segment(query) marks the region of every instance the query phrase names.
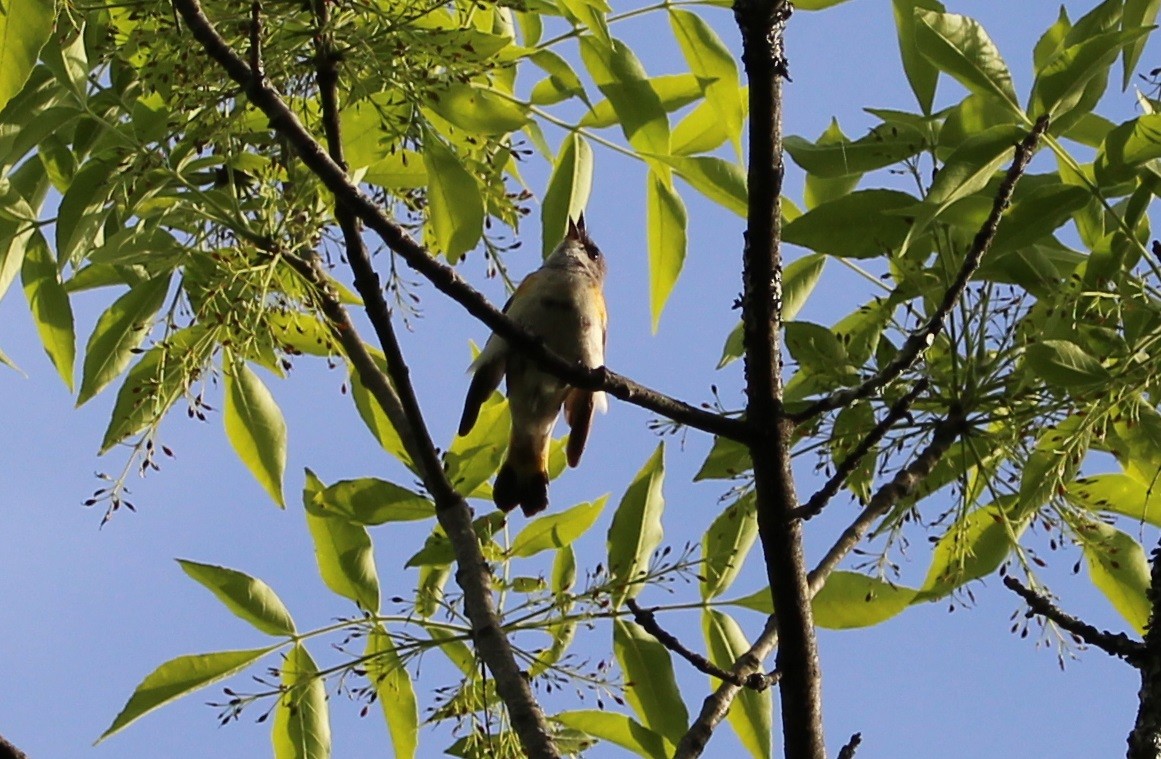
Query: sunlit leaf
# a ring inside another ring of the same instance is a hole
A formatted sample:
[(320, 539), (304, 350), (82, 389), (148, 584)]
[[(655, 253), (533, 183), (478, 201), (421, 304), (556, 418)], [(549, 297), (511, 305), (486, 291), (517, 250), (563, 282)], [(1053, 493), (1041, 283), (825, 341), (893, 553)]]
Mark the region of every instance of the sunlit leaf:
[(44, 349), (68, 389), (72, 393), (75, 355), (75, 337), (73, 313), (68, 295), (60, 281), (57, 265), (42, 234), (38, 231), (30, 238), (23, 260), (21, 274), (25, 295)]
[(125, 369), (132, 360), (133, 354), (149, 333), (153, 318), (162, 305), (169, 288), (170, 274), (164, 274), (137, 285), (119, 298), (100, 316), (87, 343), (81, 385), (76, 404), (81, 405), (102, 389)]
[(179, 559), (178, 563), (186, 574), (207, 588), (235, 614), (263, 632), (275, 636), (292, 635), (296, 632), (295, 625), (288, 609), (269, 585), (240, 571), (224, 567)]
[(924, 114), (930, 113), (938, 81), (938, 69), (920, 53), (915, 38), (915, 9), (920, 8), (943, 13), (945, 7), (937, 0), (893, 0), (894, 15), (903, 67), (909, 83)]
[(669, 652), (659, 641), (635, 623), (624, 619), (616, 619), (613, 623), (613, 649), (625, 679), (625, 697), (636, 714), (649, 729), (663, 736), (673, 744), (678, 743), (688, 728), (688, 713), (677, 685)]
[(683, 267), (686, 254), (686, 237), (687, 217), (684, 203), (671, 184), (651, 169), (647, 178), (646, 207), (647, 248), (649, 265), (651, 329), (656, 333), (662, 312)]
[(661, 735), (651, 730), (627, 715), (612, 712), (595, 710), (578, 710), (559, 713), (553, 716), (553, 720), (632, 752), (636, 755), (653, 759), (666, 759), (674, 754), (674, 746)]
[(1139, 633), (1144, 633), (1152, 610), (1147, 596), (1151, 582), (1149, 562), (1142, 547), (1134, 538), (1102, 522), (1092, 521), (1077, 528), (1093, 584), (1105, 595), (1113, 606), (1133, 627)]
[(146, 677), (137, 687), (127, 703), (98, 741), (102, 741), (148, 713), (191, 692), (235, 674), (256, 660), (273, 651), (275, 647), (180, 656), (161, 665)]
[(419, 712), (416, 694), (410, 674), (400, 659), (390, 636), (382, 625), (375, 624), (368, 635), (366, 654), (366, 666), (369, 680), (374, 686), (391, 737), (394, 756), (400, 759), (411, 759), (416, 756), (419, 737)]
[(644, 69), (630, 48), (619, 40), (613, 40), (611, 44), (603, 44), (588, 36), (580, 37), (581, 57), (593, 80), (610, 102), (617, 115), (626, 138), (633, 147), (640, 152), (664, 155), (669, 153), (669, 127), (665, 111), (657, 94), (650, 85)]
[(337, 517), (362, 525), (377, 525), (386, 523), (427, 519), (435, 515), (435, 507), (430, 499), (396, 484), (375, 478), (361, 478), (353, 480), (343, 480), (330, 485), (313, 496), (312, 508), (320, 513)]
[(423, 160), (428, 179), (428, 224), (426, 228), (431, 233), (430, 246), (444, 253), (453, 264), (465, 253), (475, 247), (483, 231), (484, 203), (476, 180), (452, 150), (438, 137), (430, 132), (423, 149)]
[(702, 540), (702, 551), (703, 563), (700, 570), (703, 579), (700, 584), (701, 596), (705, 601), (719, 596), (729, 588), (740, 572), (744, 561), (757, 537), (757, 515), (753, 490), (749, 491), (726, 507), (706, 530)]
[(52, 35), (55, 15), (55, 4), (49, 0), (8, 0), (0, 14), (0, 108), (4, 107), (23, 87), (33, 69), (41, 49)]
[(227, 436), (235, 452), (279, 507), (285, 507), (282, 485), (286, 462), (287, 429), (282, 414), (271, 393), (254, 372), (241, 360), (227, 359), (224, 366), (225, 380), (225, 399), (223, 419)]
[(660, 443), (656, 449), (628, 487), (616, 511), (608, 532), (608, 565), (612, 583), (619, 584), (614, 597), (616, 607), (627, 597), (635, 597), (643, 587), (638, 583), (647, 570), (653, 552), (660, 543), (663, 535), (661, 517), (664, 507), (662, 488), (664, 477), (664, 443)]
[(979, 23), (967, 16), (916, 9), (915, 43), (919, 51), (941, 70), (951, 75), (972, 92), (996, 96), (1003, 100), (1015, 110), (1019, 108), (1010, 73), (998, 49)]
[(515, 537), (508, 551), (511, 556), (522, 557), (529, 557), (546, 550), (564, 548), (586, 532), (596, 520), (608, 499), (604, 496), (592, 502), (579, 504), (567, 510), (539, 517), (529, 522)]
[[(727, 720), (742, 744), (755, 759), (766, 759), (772, 756), (773, 693), (770, 688), (760, 691), (744, 687), (737, 695), (737, 702), (727, 715)], [(725, 612), (710, 608), (703, 611), (702, 620), (703, 631), (707, 642), (708, 659), (727, 668), (749, 650), (750, 645), (738, 623)], [(711, 683), (716, 687), (720, 682), (711, 678)]]
[(271, 732), (275, 759), (328, 759), (331, 755), (331, 740), (326, 691), (314, 660), (301, 644), (295, 644), (281, 666), (281, 683), (284, 689), (277, 702)]
[(591, 191), (593, 170), (593, 152), (587, 141), (578, 133), (574, 132), (565, 137), (554, 163), (551, 176), (541, 204), (542, 238), (542, 255), (546, 258), (565, 236), (569, 219), (577, 219), (585, 208)]
[(308, 468), (303, 494), (307, 523), (313, 541), (320, 574), (328, 588), (337, 594), (354, 601), (364, 610), (373, 614), (379, 611), (380, 591), (371, 539), (365, 527), (342, 518), (321, 513), (316, 504), (324, 488), (323, 484)]

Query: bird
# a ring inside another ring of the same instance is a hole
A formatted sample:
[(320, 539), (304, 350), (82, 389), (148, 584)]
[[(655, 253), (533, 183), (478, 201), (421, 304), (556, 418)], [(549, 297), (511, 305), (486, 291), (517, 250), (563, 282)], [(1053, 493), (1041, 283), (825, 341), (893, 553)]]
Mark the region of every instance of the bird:
[[(483, 403), (505, 378), (511, 418), (510, 444), (493, 486), (493, 502), (506, 513), (519, 506), (528, 518), (548, 508), (548, 456), (552, 433), (562, 406), (570, 432), (565, 454), (570, 467), (578, 466), (596, 410), (607, 411), (606, 393), (574, 387), (538, 366), (535, 362), (493, 332), (468, 370), (473, 373), (458, 430), (461, 437), (473, 428)], [(564, 360), (590, 368), (603, 366), (607, 335), (607, 313), (603, 290), (607, 269), (605, 256), (588, 235), (582, 212), (575, 221), (570, 217), (565, 237), (538, 269), (521, 281), (502, 310), (509, 318), (543, 341), (546, 348)]]

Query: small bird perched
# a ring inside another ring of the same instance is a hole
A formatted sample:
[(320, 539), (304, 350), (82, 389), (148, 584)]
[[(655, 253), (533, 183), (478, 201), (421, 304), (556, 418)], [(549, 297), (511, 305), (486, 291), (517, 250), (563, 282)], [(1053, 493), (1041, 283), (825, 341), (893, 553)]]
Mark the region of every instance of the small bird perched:
[[(570, 431), (566, 451), (569, 466), (576, 467), (584, 449), (595, 409), (607, 410), (606, 394), (576, 388), (542, 369), (494, 333), (470, 367), (475, 372), (468, 391), (458, 433), (465, 436), (475, 424), (481, 406), (505, 376), (512, 423), (509, 448), (495, 480), (492, 499), (505, 513), (520, 505), (526, 517), (544, 510), (548, 504), (548, 480), (547, 463), (552, 431), (562, 404)], [(593, 369), (603, 365), (607, 330), (607, 315), (603, 293), (607, 264), (598, 246), (587, 236), (583, 214), (574, 222), (571, 218), (565, 238), (539, 268), (521, 282), (503, 309), (509, 318), (543, 340), (547, 348), (561, 358)]]

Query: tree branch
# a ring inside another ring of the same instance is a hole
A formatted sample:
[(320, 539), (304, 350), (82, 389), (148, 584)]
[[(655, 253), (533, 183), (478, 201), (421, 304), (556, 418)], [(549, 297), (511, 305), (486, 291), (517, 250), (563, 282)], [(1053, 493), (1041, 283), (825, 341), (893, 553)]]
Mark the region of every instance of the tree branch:
[(2, 736), (0, 736), (0, 759), (28, 759), (27, 755), (22, 751)]
[(1004, 585), (1023, 599), (1029, 607), (1029, 614), (1036, 614), (1047, 619), (1085, 643), (1100, 649), (1112, 656), (1121, 658), (1136, 666), (1145, 652), (1145, 644), (1134, 640), (1123, 633), (1114, 633), (1102, 631), (1078, 618), (1065, 612), (1053, 603), (1048, 597), (1024, 585), (1013, 576), (1005, 576), (1002, 580)]
[[(473, 528), (470, 508), (448, 480), (423, 417), (391, 319), (390, 312), (359, 229), (358, 219), (341, 200), (336, 199), (335, 215), (344, 236), (347, 258), (355, 276), (355, 284), (385, 355), (390, 382), (382, 375), (331, 289), (324, 287), (324, 309), (357, 372), (395, 427), (424, 484), (435, 500), (437, 519), (448, 536), (457, 559), (456, 579), (464, 593), (465, 605), (477, 651), (493, 675), (497, 692), (507, 708), (512, 726), (529, 756), (555, 757), (559, 755), (543, 713), (517, 663), (495, 607), (491, 587), (491, 571), (482, 554)], [(315, 34), (316, 68), (324, 127), (331, 157), (338, 166), (344, 167), (337, 91), (338, 75), (335, 58), (327, 44), (328, 0), (316, 0), (314, 8), (318, 27)], [(308, 265), (317, 285), (322, 272), (317, 256)]]
[(857, 748), (861, 745), (862, 738), (861, 733), (854, 733), (847, 743), (842, 748), (838, 754), (836, 759), (854, 759)]
[(783, 405), (782, 368), (782, 275), (780, 198), (784, 173), (782, 150), (782, 79), (787, 75), (782, 36), (792, 9), (786, 0), (736, 0), (734, 9), (743, 44), (742, 60), (748, 75), (750, 112), (747, 228), (743, 257), (742, 313), (747, 405), (745, 415), (754, 433), (748, 444), (753, 467), (757, 520), (774, 607), (778, 609), (777, 625), (781, 643), (777, 653), (784, 752), (787, 759), (826, 759), (822, 721), (821, 672), (806, 576), (801, 520), (791, 518), (798, 504), (790, 462), (792, 425), (788, 422)]
[(995, 196), (991, 212), (976, 235), (956, 278), (948, 288), (940, 305), (925, 324), (910, 334), (895, 357), (875, 375), (856, 387), (839, 391), (812, 404), (791, 418), (796, 422), (801, 422), (832, 410), (845, 407), (860, 399), (870, 396), (914, 365), (942, 329), (947, 317), (964, 291), (994, 239), (1003, 215), (1009, 204), (1016, 185), (1028, 166), (1040, 139), (1049, 127), (1048, 115), (1039, 118), (1030, 132), (1016, 147), (1013, 161)]
[(627, 598), (625, 604), (632, 612), (637, 623), (667, 649), (684, 659), (699, 671), (740, 688), (749, 688), (760, 692), (779, 681), (780, 675), (776, 673), (769, 675), (755, 671), (744, 677), (723, 669), (710, 661), (705, 657), (687, 648), (674, 636), (660, 626), (655, 617), (654, 610), (640, 608), (635, 599)]
[(342, 168), (307, 131), (274, 88), (254, 75), (250, 66), (231, 49), (202, 11), (199, 0), (174, 0), (174, 5), (195, 37), (207, 52), (243, 90), (251, 102), (269, 118), (271, 127), (292, 145), (304, 163), (337, 198), (410, 266), (425, 277), (438, 289), (546, 370), (576, 387), (591, 390), (602, 390), (615, 397), (691, 427), (742, 442), (750, 437), (748, 424), (744, 420), (727, 417), (691, 405), (646, 387), (605, 367), (589, 368), (565, 360), (548, 350), (542, 341), (509, 319), (459, 276), (453, 268), (438, 261), (432, 256), (351, 182)]
[(804, 520), (808, 520), (819, 514), (839, 490), (869, 451), (878, 444), (890, 429), (905, 416), (916, 399), (929, 385), (928, 378), (922, 378), (911, 390), (892, 406), (884, 417), (843, 460), (837, 467), (834, 474), (823, 487), (810, 498), (807, 503), (795, 510), (794, 516)]
[(1153, 550), (1151, 558), (1151, 582), (1147, 594), (1151, 609), (1149, 621), (1136, 665), (1141, 675), (1141, 688), (1139, 692), (1139, 707), (1134, 726), (1128, 738), (1128, 759), (1156, 759), (1161, 753), (1161, 545)]

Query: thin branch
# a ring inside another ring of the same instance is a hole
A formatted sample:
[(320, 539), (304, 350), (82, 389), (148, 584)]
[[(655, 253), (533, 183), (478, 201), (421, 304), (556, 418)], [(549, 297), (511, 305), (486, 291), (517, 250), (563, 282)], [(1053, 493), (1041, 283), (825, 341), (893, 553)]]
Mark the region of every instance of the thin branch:
[(914, 402), (929, 387), (929, 380), (923, 377), (911, 390), (892, 406), (884, 417), (843, 460), (836, 468), (835, 473), (822, 488), (818, 491), (803, 505), (794, 511), (793, 516), (806, 520), (818, 515), (835, 495), (858, 466), (867, 453), (879, 443), (889, 430), (905, 416)]
[(953, 408), (947, 417), (936, 424), (931, 441), (908, 465), (898, 472), (890, 482), (880, 487), (860, 514), (843, 532), (808, 577), (812, 597), (820, 591), (829, 576), (845, 556), (856, 547), (873, 525), (900, 501), (911, 495), (928, 475), (953, 443), (968, 430), (965, 413), (962, 409)]
[(836, 759), (853, 759), (857, 749), (861, 744), (862, 738), (861, 733), (854, 733), (847, 743), (842, 748), (838, 754)]
[(2, 736), (0, 736), (0, 759), (28, 759), (27, 755), (22, 751)]
[[(964, 412), (959, 410), (937, 424), (931, 441), (906, 468), (897, 473), (891, 482), (880, 488), (857, 518), (847, 527), (821, 561), (807, 576), (810, 598), (816, 596), (838, 564), (861, 540), (874, 523), (901, 499), (910, 494), (935, 465), (954, 441), (967, 430)], [(691, 759), (702, 754), (717, 725), (724, 719), (740, 689), (729, 682), (725, 682), (704, 700), (701, 711), (679, 743), (674, 759)], [(762, 663), (778, 645), (779, 629), (776, 615), (770, 615), (762, 632), (730, 670), (740, 679), (760, 670)]]
[(1035, 614), (1047, 619), (1087, 644), (1100, 649), (1110, 655), (1121, 658), (1136, 666), (1145, 654), (1145, 645), (1122, 633), (1114, 633), (1102, 631), (1078, 618), (1063, 611), (1044, 595), (1024, 585), (1013, 576), (1004, 576), (1003, 584), (1022, 598), (1029, 607), (1029, 614)]
[(342, 168), (309, 133), (274, 88), (254, 75), (250, 66), (233, 51), (204, 14), (198, 0), (174, 0), (174, 4), (194, 36), (207, 52), (243, 90), (251, 102), (269, 118), (270, 127), (292, 145), (304, 163), (339, 200), (414, 269), (428, 279), (437, 289), (457, 302), (475, 317), (546, 370), (576, 387), (591, 390), (602, 390), (615, 397), (691, 427), (742, 442), (750, 438), (749, 425), (743, 420), (724, 416), (691, 405), (646, 387), (605, 367), (589, 368), (569, 362), (549, 351), (541, 340), (513, 322), (459, 276), (455, 269), (438, 261), (411, 237), (351, 182)]
[(1048, 129), (1049, 119), (1047, 115), (1039, 118), (1030, 132), (1016, 147), (1013, 161), (995, 196), (990, 214), (976, 235), (956, 277), (945, 293), (942, 302), (925, 324), (910, 334), (895, 357), (875, 375), (857, 387), (839, 391), (816, 402), (792, 417), (794, 421), (801, 422), (832, 410), (845, 407), (860, 399), (868, 397), (912, 367), (933, 342), (991, 245), (1016, 185), (1028, 166), (1040, 139)]
[(655, 617), (655, 610), (641, 608), (634, 599), (628, 598), (625, 605), (632, 611), (635, 622), (666, 648), (684, 659), (699, 671), (740, 688), (748, 688), (758, 691), (763, 691), (778, 681), (781, 676), (776, 672), (769, 675), (759, 672), (755, 672), (743, 677), (719, 667), (703, 656), (685, 647), (677, 638), (660, 626)]

